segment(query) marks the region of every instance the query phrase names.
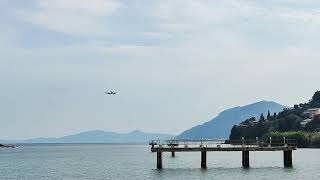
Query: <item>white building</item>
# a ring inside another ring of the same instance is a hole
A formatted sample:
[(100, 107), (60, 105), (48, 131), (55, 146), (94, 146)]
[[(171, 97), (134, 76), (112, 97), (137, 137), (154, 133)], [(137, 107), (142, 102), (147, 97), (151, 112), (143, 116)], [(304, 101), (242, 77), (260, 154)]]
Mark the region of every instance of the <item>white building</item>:
[(320, 108), (311, 108), (313, 109), (309, 109), (304, 112), (305, 116), (306, 115), (311, 119), (313, 119), (314, 116), (320, 114)]
[(302, 127), (305, 127), (307, 123), (311, 122), (313, 120), (311, 119), (306, 119), (304, 120), (300, 123)]

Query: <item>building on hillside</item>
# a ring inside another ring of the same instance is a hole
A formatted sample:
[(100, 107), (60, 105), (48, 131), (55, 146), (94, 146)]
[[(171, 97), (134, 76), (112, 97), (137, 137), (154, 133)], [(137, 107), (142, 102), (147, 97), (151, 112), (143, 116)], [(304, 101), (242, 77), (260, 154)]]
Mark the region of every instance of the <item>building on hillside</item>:
[(314, 116), (320, 114), (320, 108), (311, 108), (313, 109), (309, 109), (304, 112), (304, 116), (305, 115), (311, 119), (313, 119)]
[(305, 127), (307, 123), (311, 122), (313, 120), (311, 119), (306, 119), (304, 120), (300, 123), (302, 127)]

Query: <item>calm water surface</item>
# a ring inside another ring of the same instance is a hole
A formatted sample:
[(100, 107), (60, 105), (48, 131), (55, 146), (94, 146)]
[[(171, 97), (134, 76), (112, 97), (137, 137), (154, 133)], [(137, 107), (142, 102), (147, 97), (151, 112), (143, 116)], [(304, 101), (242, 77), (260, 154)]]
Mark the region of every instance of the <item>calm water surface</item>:
[(164, 169), (160, 170), (155, 169), (156, 165), (156, 154), (150, 152), (149, 146), (143, 145), (124, 145), (92, 144), (60, 145), (22, 145), (18, 148), (12, 149), (0, 149), (0, 179), (38, 180), (39, 179), (117, 179), (203, 179), (221, 179), (225, 180), (232, 179), (242, 179), (246, 180), (265, 179), (303, 179), (307, 180), (314, 179), (320, 180), (320, 149), (300, 149), (293, 152), (293, 168), (283, 168), (283, 161), (282, 152), (250, 152), (250, 169), (243, 169), (241, 166), (241, 152), (208, 152), (207, 157), (207, 163), (208, 169), (204, 170), (200, 168), (200, 153), (176, 153), (176, 158), (171, 158), (169, 153), (164, 153), (163, 163)]

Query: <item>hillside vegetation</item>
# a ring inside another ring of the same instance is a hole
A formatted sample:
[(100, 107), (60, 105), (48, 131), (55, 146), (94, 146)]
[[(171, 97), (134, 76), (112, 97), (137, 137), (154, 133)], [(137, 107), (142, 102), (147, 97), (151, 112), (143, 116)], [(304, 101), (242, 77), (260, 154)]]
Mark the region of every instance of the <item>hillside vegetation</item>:
[(230, 136), (230, 140), (240, 139), (243, 137), (246, 139), (255, 139), (256, 137), (266, 139), (270, 137), (279, 138), (285, 137), (293, 139), (297, 139), (299, 147), (320, 147), (320, 133), (319, 135), (320, 127), (320, 90), (314, 94), (311, 100), (307, 103), (303, 103), (297, 104), (292, 108), (286, 108), (278, 114), (277, 113), (271, 114), (268, 112), (266, 116), (263, 113), (258, 120), (254, 117), (245, 120), (238, 125), (233, 126)]

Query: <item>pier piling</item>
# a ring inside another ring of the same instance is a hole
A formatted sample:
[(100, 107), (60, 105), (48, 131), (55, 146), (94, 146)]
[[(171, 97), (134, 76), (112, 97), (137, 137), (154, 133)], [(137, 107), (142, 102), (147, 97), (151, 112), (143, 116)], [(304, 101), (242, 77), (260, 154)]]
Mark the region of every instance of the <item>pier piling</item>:
[(175, 157), (175, 151), (172, 151), (171, 154), (172, 157)]
[(249, 151), (242, 151), (242, 166), (245, 168), (249, 168)]
[(163, 152), (159, 151), (157, 153), (157, 169), (162, 169), (162, 153)]
[(207, 160), (206, 162), (207, 151), (201, 151), (201, 168), (207, 168), (207, 162), (206, 164)]
[(283, 151), (284, 159), (284, 167), (292, 167), (292, 151), (290, 150), (286, 151)]

